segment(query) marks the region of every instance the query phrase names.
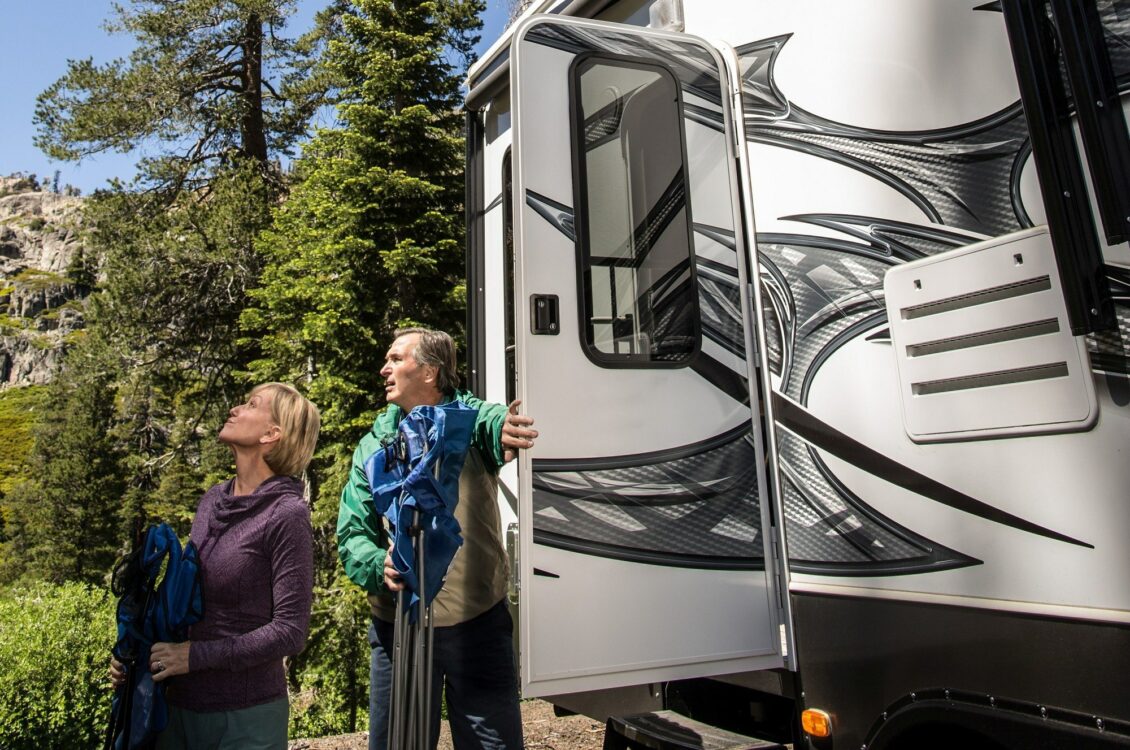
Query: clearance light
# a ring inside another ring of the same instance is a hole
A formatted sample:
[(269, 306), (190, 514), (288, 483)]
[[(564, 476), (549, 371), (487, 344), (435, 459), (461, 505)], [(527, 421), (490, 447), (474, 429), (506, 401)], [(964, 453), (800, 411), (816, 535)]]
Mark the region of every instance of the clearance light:
[(820, 738), (826, 738), (831, 736), (832, 722), (830, 715), (825, 711), (818, 709), (805, 709), (801, 715), (801, 721), (804, 732), (813, 737)]

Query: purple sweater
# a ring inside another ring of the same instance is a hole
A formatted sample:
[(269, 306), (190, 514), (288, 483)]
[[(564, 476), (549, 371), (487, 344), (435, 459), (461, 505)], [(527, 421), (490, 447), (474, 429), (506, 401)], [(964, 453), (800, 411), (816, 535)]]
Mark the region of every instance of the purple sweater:
[(214, 486), (200, 500), (190, 534), (200, 553), (204, 617), (190, 629), (189, 673), (170, 679), (168, 697), (171, 704), (197, 712), (231, 711), (286, 698), (287, 690), (283, 658), (301, 652), (307, 635), (312, 599), (313, 567), (312, 533), (309, 510), (303, 499), (303, 483), (290, 477), (275, 476), (262, 483), (251, 495), (231, 496), (234, 479)]

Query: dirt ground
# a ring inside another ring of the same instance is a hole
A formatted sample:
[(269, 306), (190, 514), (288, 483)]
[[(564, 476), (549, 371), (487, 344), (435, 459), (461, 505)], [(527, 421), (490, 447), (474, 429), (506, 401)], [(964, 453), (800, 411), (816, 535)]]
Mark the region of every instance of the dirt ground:
[[(525, 747), (529, 750), (600, 750), (603, 744), (604, 725), (584, 716), (554, 717), (552, 704), (539, 700), (528, 700), (521, 703)], [(294, 740), (289, 745), (289, 750), (367, 750), (368, 737), (367, 732), (333, 737)], [(441, 732), (437, 750), (453, 750), (446, 722), (441, 722)]]

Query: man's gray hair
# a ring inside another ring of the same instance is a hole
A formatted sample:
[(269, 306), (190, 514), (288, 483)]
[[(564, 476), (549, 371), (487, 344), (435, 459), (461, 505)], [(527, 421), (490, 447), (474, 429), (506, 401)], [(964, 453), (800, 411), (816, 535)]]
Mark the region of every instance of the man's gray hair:
[(417, 344), (412, 354), (418, 364), (437, 367), (436, 387), (444, 394), (450, 396), (457, 390), (459, 383), (455, 342), (450, 335), (443, 331), (419, 327), (411, 327), (394, 330), (395, 338), (413, 334), (420, 335)]

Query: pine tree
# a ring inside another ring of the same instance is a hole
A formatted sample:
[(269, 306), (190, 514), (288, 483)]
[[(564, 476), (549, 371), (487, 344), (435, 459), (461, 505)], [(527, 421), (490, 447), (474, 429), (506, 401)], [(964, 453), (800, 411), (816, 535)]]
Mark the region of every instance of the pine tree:
[(9, 551), (8, 576), (19, 573), (56, 582), (70, 580), (102, 584), (119, 551), (118, 507), (124, 488), (118, 469), (121, 454), (108, 433), (114, 420), (115, 398), (112, 374), (117, 368), (113, 353), (99, 339), (85, 335), (71, 353), (64, 368), (50, 387), (35, 441), (31, 475), (5, 498), (14, 522), (13, 549)]
[(132, 35), (138, 44), (128, 58), (97, 66), (91, 58), (69, 62), (66, 74), (38, 96), (34, 119), (39, 131), (35, 143), (54, 159), (75, 161), (105, 151), (129, 152), (141, 146), (156, 153), (140, 162), (140, 176), (145, 187), (176, 191), (208, 186), (211, 176), (233, 161), (250, 160), (267, 170), (272, 156), (288, 152), (305, 132), (308, 119), (322, 102), (322, 89), (307, 85), (308, 55), (318, 35), (296, 42), (281, 34), (296, 0), (134, 0), (128, 5), (117, 6), (105, 30)]
[[(97, 544), (122, 542), (126, 530), (145, 520), (170, 520), (185, 532), (199, 496), (209, 483), (230, 472), (230, 455), (215, 444), (215, 431), (248, 387), (244, 365), (258, 353), (253, 340), (239, 337), (238, 321), (262, 268), (253, 238), (266, 225), (285, 188), (277, 162), (305, 135), (309, 116), (326, 96), (326, 88), (310, 70), (324, 27), (296, 42), (281, 34), (295, 0), (136, 0), (116, 8), (108, 29), (133, 35), (137, 46), (127, 59), (96, 66), (90, 59), (70, 62), (66, 74), (39, 96), (36, 112), (37, 144), (55, 159), (74, 160), (105, 151), (145, 150), (136, 180), (98, 192), (86, 203), (84, 225), (92, 228), (82, 272), (99, 283), (88, 300), (87, 329), (110, 353), (104, 389), (116, 399), (113, 413), (61, 393), (57, 408), (102, 426), (115, 458), (90, 469), (124, 484), (108, 517), (116, 523)], [(62, 487), (66, 478), (47, 473), (39, 484), (46, 494)]]
[(380, 405), (379, 372), (393, 328), (410, 323), (425, 323), (459, 333), (463, 317), (463, 140), (459, 85), (470, 48), (476, 41), (482, 3), (476, 0), (417, 2), (390, 0), (356, 0), (340, 18), (341, 35), (328, 46), (325, 64), (337, 82), (339, 127), (322, 130), (303, 151), (294, 188), (259, 245), (268, 263), (243, 324), (250, 330), (272, 332), (263, 342), (263, 358), (252, 366), (256, 374), (310, 381), (310, 392), (323, 410), (323, 429), (332, 440), (355, 437)]
[(259, 245), (265, 264), (260, 287), (250, 293), (254, 301), (243, 317), (244, 329), (261, 337), (262, 356), (250, 366), (257, 379), (302, 380), (323, 414), (322, 437), (316, 466), (322, 483), (313, 508), (320, 564), (310, 642), (300, 659), (310, 675), (322, 674), (321, 693), (338, 698), (351, 717), (345, 729), (354, 729), (357, 705), (365, 705), (367, 666), (363, 636), (368, 607), (360, 591), (343, 576), (337, 563), (333, 532), (339, 494), (347, 474), (353, 445), (383, 404), (379, 373), (394, 327), (421, 322), (459, 335), (464, 315), (463, 258), (463, 123), (459, 85), (477, 36), (483, 4), (477, 0), (355, 0), (345, 5), (338, 20), (339, 33), (327, 48), (324, 71), (336, 84), (338, 127), (321, 130), (302, 152), (289, 200), (276, 211), (273, 226), (262, 235)]

